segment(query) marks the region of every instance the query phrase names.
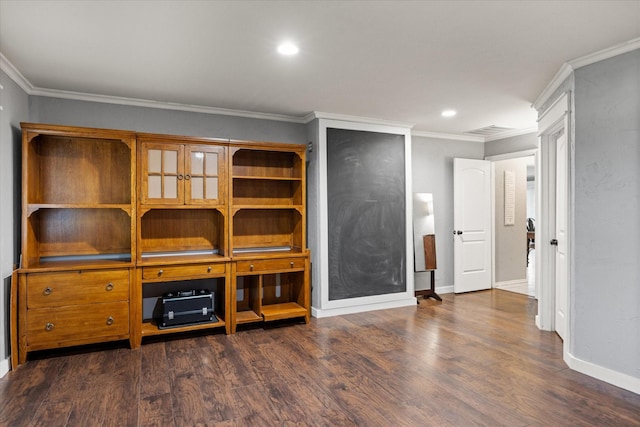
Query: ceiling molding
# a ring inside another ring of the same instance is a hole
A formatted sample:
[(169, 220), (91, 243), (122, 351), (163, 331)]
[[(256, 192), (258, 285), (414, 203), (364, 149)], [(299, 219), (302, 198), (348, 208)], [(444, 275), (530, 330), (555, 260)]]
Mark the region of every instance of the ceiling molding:
[(0, 69), (4, 72), (21, 88), (28, 94), (33, 90), (33, 86), (4, 55), (0, 51)]
[(640, 38), (636, 38), (609, 48), (568, 61), (574, 70), (590, 64), (602, 61), (640, 48)]
[(420, 137), (424, 137), (437, 139), (441, 139), (461, 141), (478, 142), (485, 143), (485, 138), (481, 136), (462, 135), (454, 134), (449, 134), (432, 132), (424, 131), (412, 131), (412, 136)]
[(617, 56), (640, 48), (640, 38), (636, 38), (626, 42), (565, 62), (557, 73), (533, 103), (532, 107), (539, 111), (542, 106), (549, 98), (560, 86), (576, 69)]
[(293, 116), (228, 109), (149, 100), (124, 97), (120, 97), (86, 93), (79, 92), (58, 90), (34, 87), (2, 53), (0, 53), (0, 69), (4, 72), (30, 96), (40, 96), (83, 101), (114, 104), (141, 107), (173, 110), (193, 112), (217, 115), (223, 115), (268, 120), (289, 122), (303, 124), (305, 123), (304, 118)]
[(406, 122), (392, 121), (367, 117), (354, 116), (322, 112), (314, 111), (304, 117), (304, 123), (307, 123), (315, 119), (323, 119), (343, 121), (371, 124), (404, 128), (412, 128), (414, 124)]
[(34, 88), (29, 95), (42, 96), (84, 101), (115, 104), (131, 106), (162, 109), (193, 112), (216, 115), (223, 115), (275, 121), (282, 121), (303, 124), (303, 118), (293, 116), (228, 109), (213, 107), (184, 104), (161, 101), (122, 97), (92, 94), (68, 91)]
[(485, 137), (484, 142), (487, 142), (504, 139), (517, 136), (533, 133), (537, 133), (538, 128), (537, 125), (532, 127), (520, 129), (516, 129), (504, 132), (491, 136)]

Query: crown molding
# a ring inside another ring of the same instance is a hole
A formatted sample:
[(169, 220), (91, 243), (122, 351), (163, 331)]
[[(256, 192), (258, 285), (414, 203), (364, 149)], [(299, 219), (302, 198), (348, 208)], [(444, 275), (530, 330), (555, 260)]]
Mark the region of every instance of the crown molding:
[(0, 51), (0, 69), (4, 72), (23, 90), (29, 95), (33, 89), (33, 86), (4, 55)]
[(353, 122), (371, 124), (412, 129), (411, 128), (415, 125), (412, 123), (386, 120), (367, 117), (354, 116), (339, 114), (314, 111), (305, 116), (303, 119), (305, 124), (315, 119), (325, 119), (332, 120)]
[(194, 105), (149, 100), (143, 99), (111, 96), (87, 93), (41, 88), (33, 86), (1, 52), (0, 54), (0, 69), (4, 72), (30, 96), (39, 96), (93, 102), (115, 104), (151, 108), (184, 111), (202, 113), (216, 115), (223, 115), (268, 120), (290, 122), (304, 124), (304, 118), (293, 116), (228, 109)]
[(568, 61), (574, 70), (590, 64), (602, 61), (640, 48), (640, 37), (639, 37), (605, 49)]
[(412, 136), (420, 137), (424, 137), (438, 139), (454, 140), (458, 141), (481, 142), (481, 143), (485, 142), (485, 138), (481, 136), (464, 135), (454, 134), (439, 133), (435, 132), (421, 131), (412, 131)]
[(538, 129), (538, 125), (531, 127), (520, 129), (511, 130), (487, 137), (485, 137), (484, 142), (487, 142), (499, 140), (522, 135), (533, 133), (537, 133)]
[(640, 38), (636, 38), (626, 42), (568, 61), (562, 64), (561, 68), (533, 103), (532, 107), (539, 111), (542, 106), (549, 98), (560, 86), (576, 69), (617, 56), (626, 53), (633, 51), (640, 48)]
[(223, 115), (275, 121), (282, 121), (303, 124), (304, 122), (302, 118), (293, 116), (238, 110), (204, 106), (150, 100), (134, 98), (110, 96), (69, 91), (54, 90), (50, 89), (34, 88), (29, 95), (41, 96), (85, 101), (151, 108), (192, 112), (216, 115)]
[[(415, 125), (411, 123), (385, 120), (366, 117), (354, 116), (314, 111), (304, 117), (304, 123), (308, 123), (313, 120), (318, 119), (322, 119), (362, 123), (411, 129)], [(411, 130), (411, 136), (423, 137), (461, 141), (483, 142), (485, 141), (484, 137), (441, 133), (422, 131), (415, 131)]]

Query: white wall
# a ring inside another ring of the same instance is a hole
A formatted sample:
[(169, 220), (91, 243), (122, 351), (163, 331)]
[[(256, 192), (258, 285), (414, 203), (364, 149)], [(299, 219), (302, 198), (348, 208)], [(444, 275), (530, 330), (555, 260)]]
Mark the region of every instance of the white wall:
[(28, 119), (28, 95), (2, 71), (0, 71), (0, 84), (3, 88), (0, 92), (0, 104), (3, 108), (0, 112), (0, 174), (0, 233), (0, 276), (2, 280), (2, 292), (0, 292), (0, 377), (9, 369), (10, 346), (9, 319), (9, 308), (10, 282), (14, 264), (18, 263), (19, 245), (19, 239), (21, 179), (20, 174), (21, 139), (20, 122)]

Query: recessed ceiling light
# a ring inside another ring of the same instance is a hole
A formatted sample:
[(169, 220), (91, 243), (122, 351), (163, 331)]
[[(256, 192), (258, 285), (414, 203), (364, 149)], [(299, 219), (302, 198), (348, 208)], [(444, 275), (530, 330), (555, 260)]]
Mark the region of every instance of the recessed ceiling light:
[(454, 110), (448, 109), (450, 110), (446, 110), (442, 111), (441, 115), (444, 117), (453, 117), (458, 113)]
[(299, 52), (299, 48), (297, 46), (290, 42), (285, 42), (281, 44), (280, 44), (277, 49), (279, 53), (283, 55), (290, 56), (297, 54)]

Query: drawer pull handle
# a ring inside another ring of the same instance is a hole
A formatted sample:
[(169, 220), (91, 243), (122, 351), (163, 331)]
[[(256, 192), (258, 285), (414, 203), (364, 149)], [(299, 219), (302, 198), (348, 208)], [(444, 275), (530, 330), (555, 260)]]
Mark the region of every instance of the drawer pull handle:
[(290, 265), (293, 269), (294, 265), (294, 262), (292, 261), (291, 260)]
[(109, 282), (106, 286), (106, 288), (105, 286), (106, 291), (112, 291), (114, 287), (114, 286), (112, 282)]
[(208, 274), (210, 272), (211, 272), (212, 269), (210, 265), (207, 269)]
[(44, 289), (43, 294), (46, 296), (51, 295), (53, 291), (51, 287), (48, 287)]
[(55, 325), (52, 323), (47, 323), (45, 326), (45, 330), (48, 331), (48, 332), (53, 330)]
[(106, 324), (110, 326), (113, 325), (114, 321), (113, 317), (111, 316), (109, 316), (106, 321)]
[(250, 270), (253, 271), (254, 269), (254, 265), (252, 264), (250, 264)]
[(158, 272), (158, 276), (162, 275), (163, 274), (163, 270), (161, 268)]

